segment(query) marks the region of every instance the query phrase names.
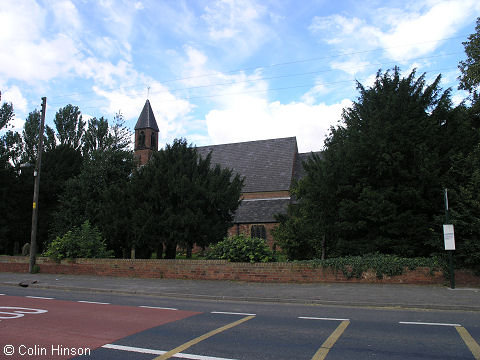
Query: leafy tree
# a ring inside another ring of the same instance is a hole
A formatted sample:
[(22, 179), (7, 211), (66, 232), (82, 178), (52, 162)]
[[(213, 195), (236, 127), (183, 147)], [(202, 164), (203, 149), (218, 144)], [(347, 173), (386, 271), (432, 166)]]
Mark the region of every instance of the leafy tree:
[(74, 149), (68, 145), (60, 145), (45, 152), (42, 158), (42, 166), (41, 183), (39, 195), (39, 207), (37, 237), (37, 245), (40, 251), (43, 249), (43, 245), (48, 241), (50, 229), (54, 219), (54, 215), (58, 207), (59, 199), (65, 188), (68, 180), (73, 178), (79, 174), (82, 166), (83, 159), (80, 151)]
[(70, 104), (64, 107), (59, 109), (56, 114), (54, 121), (56, 128), (60, 144), (64, 145), (68, 145), (75, 149), (79, 149), (82, 144), (82, 139), (84, 132), (85, 123), (82, 119), (81, 113), (78, 107)]
[[(13, 167), (10, 161), (14, 155), (12, 153), (12, 145), (11, 140), (12, 136), (12, 132), (10, 129), (6, 134), (0, 137), (0, 212), (3, 216), (0, 216), (0, 253), (10, 253), (13, 249), (10, 233), (12, 230), (12, 210), (15, 204), (12, 198), (12, 191), (15, 185), (16, 177)], [(0, 131), (7, 129), (14, 116), (13, 105), (5, 103), (0, 108)]]
[(470, 35), (467, 41), (462, 43), (464, 47), (467, 58), (465, 61), (460, 61), (459, 68), (462, 74), (459, 78), (460, 82), (459, 89), (466, 90), (478, 97), (477, 91), (480, 84), (480, 16), (476, 22), (475, 33)]
[(112, 252), (107, 250), (101, 232), (96, 227), (92, 227), (89, 221), (85, 221), (81, 226), (73, 228), (72, 230), (67, 232), (64, 236), (58, 237), (50, 243), (43, 255), (51, 258), (57, 261), (67, 258), (105, 258), (112, 257)]
[(83, 141), (83, 152), (87, 154), (93, 151), (98, 150), (103, 150), (107, 149), (110, 145), (109, 128), (108, 121), (103, 117), (98, 119), (95, 117), (88, 121), (88, 127), (85, 133)]
[(187, 248), (187, 255), (191, 254), (192, 247), (196, 242), (202, 246), (220, 241), (226, 234), (232, 222), (234, 211), (238, 208), (243, 181), (238, 175), (234, 175), (230, 169), (221, 169), (218, 165), (212, 168), (210, 155), (204, 159), (199, 156), (195, 148), (188, 146), (186, 141), (176, 139), (174, 143), (155, 153), (147, 164), (134, 173), (131, 186), (134, 202), (135, 246), (138, 250), (143, 246), (150, 246), (150, 249), (157, 249), (157, 255), (161, 254), (162, 244), (166, 247), (165, 258), (175, 258), (177, 245)]
[(131, 142), (132, 133), (128, 129), (125, 124), (124, 118), (121, 112), (115, 113), (115, 115), (110, 131), (111, 143), (112, 147), (116, 150), (122, 150), (126, 151), (130, 148)]
[(442, 180), (450, 163), (446, 162), (442, 168), (440, 159), (448, 152), (449, 144), (444, 149), (438, 144), (446, 138), (447, 129), (454, 135), (461, 126), (455, 123), (459, 118), (452, 115), (449, 91), (442, 91), (439, 86), (440, 75), (430, 84), (425, 83), (425, 76), (416, 77), (415, 70), (402, 79), (398, 67), (384, 73), (378, 72), (374, 86), (366, 88), (358, 82), (359, 98), (351, 107), (344, 110), (342, 125), (332, 129), (326, 141), (322, 156), (313, 156), (305, 163), (306, 177), (302, 179), (294, 190), (299, 200), (299, 209), (297, 213), (301, 221), (317, 225), (317, 239), (311, 239), (311, 246), (317, 250), (325, 235), (326, 248), (330, 251), (329, 256), (353, 255), (377, 252), (392, 253), (403, 256), (427, 256), (441, 248), (435, 229), (441, 226), (436, 217), (443, 213), (442, 202)]
[[(57, 210), (55, 211), (53, 225), (51, 231), (52, 237), (60, 236), (70, 229), (81, 224), (87, 220), (101, 230), (109, 248), (115, 248), (115, 235), (122, 229), (126, 228), (130, 220), (124, 217), (116, 218), (118, 212), (114, 211), (114, 207), (107, 207), (111, 203), (115, 203), (115, 199), (110, 199), (109, 203), (105, 203), (106, 192), (114, 193), (111, 189), (126, 187), (134, 167), (133, 153), (132, 152), (108, 149), (104, 151), (98, 150), (93, 151), (90, 156), (84, 159), (80, 172), (77, 176), (68, 180), (65, 185), (64, 190), (59, 198)], [(125, 224), (116, 231), (111, 230), (121, 221)]]
[[(23, 146), (22, 163), (28, 163), (33, 166), (36, 164), (38, 145), (39, 134), (41, 118), (41, 114), (39, 110), (35, 110), (30, 112), (24, 124), (23, 135), (23, 140), (24, 144)], [(43, 150), (47, 151), (55, 148), (56, 144), (55, 139), (54, 130), (47, 125), (45, 126), (44, 141), (45, 146)]]

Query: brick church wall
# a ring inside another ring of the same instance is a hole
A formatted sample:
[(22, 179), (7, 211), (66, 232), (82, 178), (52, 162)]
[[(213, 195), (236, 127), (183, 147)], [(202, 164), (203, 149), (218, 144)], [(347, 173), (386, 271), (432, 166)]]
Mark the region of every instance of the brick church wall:
[(274, 248), (274, 244), (275, 242), (271, 231), (274, 228), (279, 224), (277, 223), (250, 223), (246, 224), (236, 224), (228, 230), (228, 235), (231, 236), (239, 234), (244, 234), (250, 236), (251, 232), (251, 227), (254, 225), (261, 225), (265, 226), (267, 236), (266, 241), (270, 248), (272, 249)]

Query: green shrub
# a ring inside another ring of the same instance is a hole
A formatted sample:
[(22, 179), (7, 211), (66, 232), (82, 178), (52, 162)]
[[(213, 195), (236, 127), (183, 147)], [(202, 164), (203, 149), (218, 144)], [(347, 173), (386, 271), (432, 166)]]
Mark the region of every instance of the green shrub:
[(353, 277), (360, 278), (365, 271), (370, 270), (375, 271), (377, 278), (381, 279), (385, 276), (394, 276), (403, 274), (405, 269), (413, 270), (418, 267), (429, 267), (432, 271), (445, 269), (445, 264), (444, 260), (438, 257), (424, 258), (404, 258), (393, 255), (377, 254), (369, 254), (362, 256), (351, 256), (335, 258), (331, 258), (323, 260), (315, 259), (316, 260), (303, 261), (300, 263), (309, 263), (316, 267), (332, 268), (338, 271), (342, 271), (343, 275), (348, 279)]
[(227, 260), (233, 262), (265, 262), (274, 261), (273, 253), (266, 243), (265, 239), (256, 238), (252, 238), (243, 234), (229, 237), (211, 247), (207, 254), (207, 259), (218, 259)]
[(91, 226), (87, 219), (80, 227), (76, 227), (72, 230), (67, 232), (63, 237), (58, 237), (49, 244), (43, 255), (57, 261), (67, 258), (106, 258), (113, 257), (113, 251), (106, 251), (106, 246), (99, 230), (95, 227)]

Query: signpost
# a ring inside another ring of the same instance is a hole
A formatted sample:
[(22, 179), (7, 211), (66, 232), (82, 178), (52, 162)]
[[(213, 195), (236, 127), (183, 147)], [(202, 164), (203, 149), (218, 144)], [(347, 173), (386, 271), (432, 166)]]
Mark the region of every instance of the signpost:
[(452, 224), (448, 224), (449, 222), (449, 215), (448, 200), (447, 189), (444, 189), (445, 209), (446, 224), (443, 225), (444, 238), (444, 242), (445, 250), (448, 251), (449, 259), (449, 267), (450, 283), (451, 289), (455, 289), (455, 277), (453, 263), (453, 252), (455, 248), (454, 228)]

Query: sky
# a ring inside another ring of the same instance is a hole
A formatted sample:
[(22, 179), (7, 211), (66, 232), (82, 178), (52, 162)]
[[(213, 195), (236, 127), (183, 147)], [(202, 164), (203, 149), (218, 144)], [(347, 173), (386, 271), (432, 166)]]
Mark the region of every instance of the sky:
[(291, 0), (207, 0), (203, 1), (121, 0), (0, 0), (0, 87), (3, 102), (12, 102), (15, 111), (14, 128), (20, 132), (29, 112), (41, 108), (41, 97), (47, 97), (46, 123), (52, 127), (56, 111), (68, 104), (77, 105), (86, 119), (103, 116), (112, 121), (116, 113), (121, 111), (131, 132), (148, 97), (160, 129), (159, 142), (161, 147), (180, 137), (197, 146), (296, 136), (299, 152), (320, 151), (331, 126), (340, 124), (342, 110), (358, 99), (357, 81), (366, 86), (372, 85), (378, 70), (384, 71), (399, 66), (404, 75), (415, 69), (430, 82), (441, 72), (443, 89), (451, 88), (454, 104), (460, 103), (468, 94), (458, 90), (458, 63), (465, 58), (463, 43), (474, 32), (476, 17), (480, 16), (480, 2), (476, 0), (416, 0), (412, 1), (364, 0)]

